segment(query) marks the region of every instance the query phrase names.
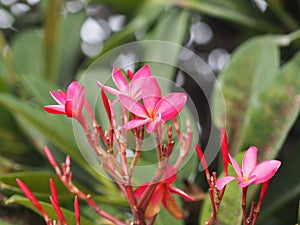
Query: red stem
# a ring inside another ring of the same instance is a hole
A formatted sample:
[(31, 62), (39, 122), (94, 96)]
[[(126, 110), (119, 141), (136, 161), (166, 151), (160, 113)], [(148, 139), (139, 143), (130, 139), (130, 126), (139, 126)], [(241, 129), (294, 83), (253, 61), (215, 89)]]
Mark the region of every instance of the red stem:
[(247, 219), (246, 205), (246, 201), (247, 195), (248, 186), (243, 188), (242, 189), (242, 205), (243, 217), (243, 221), (244, 225), (247, 225), (248, 224)]
[(259, 200), (253, 214), (253, 218), (252, 225), (255, 225), (259, 214), (260, 212), (261, 206), (265, 196), (270, 183), (270, 180), (266, 181), (266, 182), (262, 184), (262, 189), (261, 187), (260, 193)]

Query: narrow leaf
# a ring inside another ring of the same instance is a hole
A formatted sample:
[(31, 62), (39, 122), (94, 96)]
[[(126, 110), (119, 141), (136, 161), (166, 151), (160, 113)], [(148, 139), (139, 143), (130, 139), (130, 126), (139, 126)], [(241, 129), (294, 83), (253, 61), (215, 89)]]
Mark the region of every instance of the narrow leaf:
[[(40, 214), (40, 213), (27, 198), (16, 195), (11, 196), (6, 202), (6, 204), (12, 204), (14, 203), (22, 205), (30, 209), (31, 209), (37, 213)], [(42, 206), (49, 216), (51, 218), (56, 220), (56, 222), (58, 218), (56, 213), (51, 204), (49, 203), (44, 202), (40, 201), (41, 206)], [(74, 212), (67, 209), (61, 207), (61, 209), (65, 217), (68, 224), (76, 224), (75, 215), (75, 213)], [(85, 218), (81, 217), (81, 224), (84, 225), (92, 225), (94, 224), (93, 221), (88, 220)]]

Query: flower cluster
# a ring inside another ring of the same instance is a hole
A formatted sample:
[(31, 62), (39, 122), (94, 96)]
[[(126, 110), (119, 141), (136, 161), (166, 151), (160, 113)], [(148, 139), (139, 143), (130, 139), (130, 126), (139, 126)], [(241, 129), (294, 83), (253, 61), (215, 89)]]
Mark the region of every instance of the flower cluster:
[[(130, 224), (149, 225), (153, 224), (163, 205), (173, 217), (183, 220), (183, 215), (173, 195), (176, 194), (189, 201), (195, 201), (195, 199), (173, 185), (177, 177), (177, 171), (190, 149), (193, 136), (190, 126), (190, 122), (186, 120), (186, 132), (182, 133), (176, 118), (185, 106), (187, 99), (187, 94), (179, 92), (171, 93), (163, 96), (158, 82), (151, 72), (149, 66), (145, 65), (135, 73), (130, 71), (126, 73), (115, 67), (112, 73), (112, 78), (115, 84), (115, 88), (102, 84), (99, 80), (97, 83), (100, 88), (102, 100), (110, 126), (106, 131), (97, 121), (94, 112), (86, 99), (84, 87), (74, 81), (68, 87), (66, 92), (61, 90), (49, 92), (59, 105), (48, 105), (43, 108), (49, 113), (56, 114), (63, 114), (78, 121), (83, 129), (90, 147), (96, 154), (106, 173), (112, 177), (129, 203), (133, 218)], [(242, 190), (242, 208), (244, 216), (244, 225), (255, 225), (261, 206), (271, 178), (274, 176), (281, 164), (279, 160), (269, 160), (257, 164), (257, 148), (252, 146), (246, 151), (241, 168), (228, 151), (228, 142), (225, 128), (221, 128), (221, 148), (224, 166), (224, 177), (217, 179), (216, 172), (210, 173), (204, 154), (200, 147), (196, 143), (196, 151), (204, 169), (209, 187), (208, 191), (212, 207), (212, 214), (207, 224), (211, 225), (215, 222), (218, 212), (227, 184), (236, 179)], [(91, 195), (83, 192), (73, 184), (72, 179), (70, 156), (66, 156), (66, 160), (60, 168), (49, 149), (45, 147), (45, 154), (61, 181), (71, 193), (75, 195), (74, 207), (76, 220), (76, 225), (80, 225), (80, 214), (78, 198), (84, 200), (100, 216), (115, 224), (125, 225), (127, 222), (120, 220), (102, 209)], [(136, 188), (132, 184), (133, 174), (141, 153), (145, 132), (153, 134), (156, 142), (157, 168), (151, 180)], [(48, 225), (61, 224), (67, 225), (67, 222), (59, 205), (59, 201), (54, 182), (50, 179), (51, 193), (50, 201), (58, 217), (57, 221), (50, 218), (29, 189), (21, 180), (16, 181), (24, 193), (41, 213)], [(248, 217), (246, 211), (246, 197), (248, 186), (254, 184), (262, 184), (260, 195), (257, 205), (253, 203)], [(126, 154), (127, 144), (127, 133), (131, 129), (135, 139), (134, 157), (129, 164)], [(179, 155), (176, 162), (171, 166), (169, 159), (174, 150), (175, 138), (178, 138)], [(121, 124), (118, 124), (115, 113), (116, 107), (121, 107)], [(233, 166), (237, 176), (230, 176), (228, 171), (229, 163)], [(115, 99), (112, 103), (106, 94), (114, 95)], [(166, 134), (167, 138), (163, 138)]]
[[(192, 197), (172, 185), (176, 180), (178, 168), (189, 151), (193, 135), (188, 120), (186, 124), (187, 132), (182, 134), (176, 118), (186, 104), (187, 98), (185, 93), (177, 92), (162, 96), (162, 92), (157, 80), (152, 74), (147, 64), (135, 73), (130, 71), (126, 73), (115, 67), (112, 74), (112, 78), (117, 88), (107, 86), (98, 81), (97, 83), (100, 88), (103, 104), (105, 108), (109, 122), (109, 128), (105, 131), (98, 123), (91, 107), (85, 97), (85, 88), (75, 81), (68, 86), (67, 93), (61, 90), (49, 92), (59, 105), (48, 105), (44, 107), (47, 112), (53, 114), (63, 114), (78, 121), (85, 133), (89, 144), (96, 154), (106, 172), (113, 178), (128, 201), (134, 218), (132, 224), (153, 224), (156, 217), (160, 210), (162, 205), (177, 219), (182, 219), (183, 215), (172, 194), (176, 194), (190, 201), (195, 201)], [(144, 132), (153, 133), (156, 141), (157, 155), (157, 169), (152, 179), (138, 187), (134, 190), (131, 180), (143, 146)], [(69, 155), (60, 169), (49, 149), (45, 146), (45, 154), (62, 182), (70, 192), (87, 202), (95, 211), (98, 215), (116, 224), (125, 224), (125, 222), (118, 219), (103, 210), (93, 199), (91, 195), (83, 193), (72, 182)], [(135, 153), (131, 163), (128, 163), (126, 155), (126, 138), (128, 130), (132, 130), (136, 140)], [(176, 133), (178, 139), (180, 155), (174, 165), (169, 164), (169, 160), (175, 145), (173, 137)], [(64, 217), (53, 194), (52, 202), (59, 218), (58, 223), (66, 224)], [(32, 201), (33, 196), (21, 181), (17, 181), (20, 187), (28, 198), (37, 206), (37, 200)], [(118, 124), (115, 113), (115, 107), (120, 107), (122, 112), (121, 124)], [(115, 95), (115, 99), (112, 103), (106, 94)], [(37, 207), (43, 215), (46, 215), (43, 209)], [(47, 215), (43, 217), (46, 221), (50, 221)], [(167, 132), (167, 140), (162, 139)], [(167, 121), (171, 121), (167, 128)]]
[[(228, 153), (228, 142), (225, 129), (222, 126), (221, 133), (221, 147), (224, 166), (224, 177), (217, 179), (217, 175), (214, 171), (211, 176), (203, 153), (199, 146), (196, 144), (196, 151), (206, 174), (207, 181), (209, 185), (209, 191), (212, 207), (212, 214), (210, 219), (207, 223), (208, 225), (213, 224), (217, 216), (218, 210), (228, 183), (234, 180), (238, 180), (238, 184), (242, 189), (242, 207), (244, 219), (243, 225), (255, 225), (261, 206), (263, 200), (269, 185), (271, 178), (275, 175), (281, 164), (281, 162), (277, 160), (267, 160), (258, 164), (257, 163), (257, 155), (258, 151), (255, 146), (250, 146), (248, 150), (245, 153), (242, 163), (242, 169), (238, 164), (234, 158)], [(248, 186), (252, 184), (262, 184), (262, 186), (258, 202), (255, 208), (255, 203), (252, 204), (249, 216), (247, 216), (246, 207), (246, 198)], [(238, 177), (228, 176), (228, 164), (232, 165)]]

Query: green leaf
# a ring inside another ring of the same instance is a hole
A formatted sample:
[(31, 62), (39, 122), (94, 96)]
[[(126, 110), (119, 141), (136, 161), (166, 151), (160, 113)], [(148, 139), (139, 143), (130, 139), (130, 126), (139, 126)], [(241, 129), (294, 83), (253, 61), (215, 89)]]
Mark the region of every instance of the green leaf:
[(53, 99), (50, 94), (50, 90), (57, 90), (56, 86), (55, 86), (47, 81), (45, 77), (33, 77), (24, 75), (19, 77), (22, 84), (22, 86), (26, 91), (27, 94), (32, 101), (38, 103), (39, 106), (42, 107), (46, 105), (51, 104), (52, 101), (53, 103)]
[[(71, 157), (79, 161), (83, 161), (77, 151), (73, 151), (76, 147), (74, 140), (72, 136), (72, 128), (71, 130), (72, 125), (63, 117), (56, 116), (52, 115), (48, 115), (47, 113), (35, 108), (31, 106), (26, 102), (18, 99), (8, 94), (0, 94), (0, 104), (6, 107), (11, 111), (17, 114), (21, 115), (31, 122), (34, 127), (36, 128), (58, 147), (67, 154), (70, 154)], [(49, 119), (45, 120), (45, 115), (49, 116)]]
[(270, 19), (256, 10), (249, 2), (245, 1), (235, 1), (205, 0), (195, 1), (197, 0), (187, 0), (182, 3), (177, 3), (184, 8), (188, 8), (199, 11), (202, 14), (228, 21), (239, 24), (243, 26), (251, 28), (255, 30), (264, 31), (280, 31), (279, 27), (269, 22)]
[(259, 94), (255, 100), (255, 104), (250, 108), (246, 124), (243, 128), (243, 134), (241, 138), (241, 147), (245, 148), (251, 145), (256, 145), (260, 150), (259, 155), (260, 159), (272, 159), (276, 156), (287, 136), (289, 131), (297, 118), (300, 110), (300, 76), (299, 72), (300, 68), (300, 52), (295, 57), (285, 64), (270, 84)]
[(18, 178), (24, 182), (30, 189), (38, 199), (48, 200), (51, 192), (50, 188), (49, 179), (52, 178), (56, 186), (60, 201), (61, 200), (69, 200), (74, 198), (74, 197), (65, 187), (56, 175), (52, 174), (48, 172), (30, 172), (26, 171), (26, 172), (13, 173), (0, 175), (0, 181), (2, 185), (5, 184), (5, 186), (3, 186), (6, 190), (10, 190), (14, 192), (15, 193), (22, 193), (19, 187), (16, 182), (16, 178)]
[[(164, 78), (168, 80), (174, 80), (174, 75), (178, 61), (179, 54), (181, 50), (181, 46), (183, 42), (185, 37), (189, 19), (189, 14), (186, 10), (181, 10), (174, 8), (168, 10), (167, 14), (163, 14), (163, 15), (154, 29), (149, 35), (146, 35), (145, 40), (151, 40), (148, 44), (145, 41), (144, 59), (149, 65), (154, 76), (159, 76)], [(150, 43), (154, 40), (154, 45)]]
[(86, 15), (84, 10), (77, 13), (69, 13), (63, 18), (61, 20), (60, 32), (59, 55), (58, 54), (59, 62), (58, 77), (59, 81), (65, 84), (69, 82), (74, 78), (74, 68), (76, 68), (79, 66), (77, 64), (80, 59), (81, 53), (80, 47), (81, 45), (80, 30), (83, 23), (86, 18)]
[[(41, 215), (41, 214), (27, 198), (16, 195), (11, 196), (6, 202), (6, 204), (11, 204), (16, 203), (24, 206), (31, 209), (37, 213)], [(58, 217), (56, 213), (51, 204), (45, 202), (39, 201), (40, 204), (44, 209), (51, 219), (53, 219), (57, 221)], [(76, 224), (75, 216), (74, 212), (71, 211), (67, 209), (61, 207), (61, 209), (63, 213), (68, 224)], [(95, 224), (91, 221), (83, 217), (81, 217), (81, 224), (84, 225), (92, 225)]]
[[(222, 201), (220, 205), (217, 217), (217, 221), (218, 221), (223, 225), (236, 225), (240, 224), (242, 220), (241, 199), (242, 194), (241, 189), (235, 180), (227, 185)], [(205, 198), (199, 220), (201, 225), (206, 223), (209, 219), (211, 215), (212, 210), (209, 195)], [(241, 152), (234, 157), (237, 163), (241, 164), (245, 152)], [(235, 175), (236, 174), (232, 166), (229, 166), (229, 175)], [(224, 175), (223, 173), (218, 177), (223, 177)]]
[[(45, 112), (35, 108), (31, 106), (26, 102), (18, 99), (8, 94), (0, 94), (0, 103), (8, 109), (18, 115), (24, 118), (31, 126), (37, 130), (50, 141), (60, 149), (63, 153), (70, 155), (72, 159), (76, 161), (79, 165), (87, 171), (110, 190), (116, 190), (114, 184), (104, 177), (99, 175), (93, 168), (91, 168), (83, 158), (77, 149), (73, 135), (72, 126), (71, 121), (67, 118), (63, 116), (55, 115), (50, 115)], [(106, 189), (103, 187), (104, 191)]]
[[(220, 89), (214, 87), (213, 94), (212, 110), (214, 121), (220, 128), (227, 119), (226, 129), (228, 131), (231, 149), (237, 151), (241, 147), (243, 139), (241, 138), (246, 127), (250, 125), (249, 117), (251, 109), (257, 107), (257, 97), (274, 78), (278, 70), (279, 60), (279, 52), (275, 37), (269, 36), (251, 38), (250, 40), (242, 44), (233, 54), (229, 64), (219, 76), (217, 85), (220, 85)], [(224, 96), (226, 108), (226, 112), (219, 106), (222, 106), (223, 96)]]
[(300, 222), (300, 202), (299, 200), (298, 213), (298, 225)]
[(112, 49), (124, 43), (124, 42), (133, 38), (135, 32), (142, 30), (147, 30), (151, 25), (157, 18), (161, 13), (165, 7), (163, 1), (155, 0), (148, 0), (142, 3), (140, 7), (137, 14), (135, 16), (121, 31), (114, 34), (104, 43), (104, 46), (100, 54), (92, 59), (92, 61), (94, 61), (100, 56)]
[(13, 55), (13, 64), (14, 70), (19, 74), (23, 74), (21, 73), (27, 74), (33, 76), (43, 76), (45, 72), (43, 48), (42, 47), (42, 36), (41, 31), (36, 30), (32, 29), (27, 29), (20, 32), (15, 35), (13, 39), (11, 44)]
[(300, 155), (296, 149), (294, 152), (282, 161), (282, 165), (278, 172), (272, 180), (264, 201), (262, 207), (261, 212), (259, 217), (259, 221), (265, 221), (269, 216), (274, 215), (278, 215), (281, 209), (292, 200), (295, 199), (299, 199), (300, 193), (300, 177), (299, 173)]
[(20, 171), (24, 169), (25, 169), (25, 167), (9, 159), (3, 158), (5, 157), (0, 156), (0, 177), (3, 173), (4, 174), (11, 172), (15, 172)]
[(52, 1), (48, 1), (48, 3), (46, 15), (44, 37), (44, 46), (45, 58), (44, 56), (46, 71), (46, 75), (50, 81), (55, 82), (57, 79), (57, 72), (59, 65), (59, 42), (60, 20), (61, 16), (60, 9), (60, 1), (58, 0), (50, 0)]

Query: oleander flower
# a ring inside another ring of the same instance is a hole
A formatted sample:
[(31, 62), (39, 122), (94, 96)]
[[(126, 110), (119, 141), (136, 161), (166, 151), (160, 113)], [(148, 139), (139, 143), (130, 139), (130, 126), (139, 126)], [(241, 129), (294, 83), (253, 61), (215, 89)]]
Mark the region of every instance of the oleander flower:
[(281, 162), (277, 160), (267, 160), (258, 164), (257, 163), (257, 154), (258, 150), (255, 146), (251, 146), (246, 152), (244, 156), (242, 164), (242, 168), (238, 165), (236, 161), (228, 154), (230, 161), (234, 169), (237, 174), (237, 177), (230, 176), (226, 176), (217, 180), (216, 185), (217, 189), (222, 190), (225, 185), (234, 180), (238, 180), (238, 185), (242, 188), (246, 187), (252, 184), (256, 184), (263, 183), (271, 179), (275, 174), (279, 168), (281, 164)]
[[(175, 181), (177, 177), (177, 173), (175, 169), (169, 164), (166, 171), (165, 177), (156, 187), (149, 203), (146, 209), (145, 214), (145, 218), (149, 219), (158, 214), (160, 210), (162, 205), (169, 211), (171, 215), (178, 219), (182, 219), (183, 217), (181, 210), (176, 202), (175, 198), (174, 198), (173, 194), (176, 194), (190, 201), (195, 201), (195, 199), (188, 195), (184, 192), (178, 188), (171, 186)], [(149, 181), (137, 188), (134, 192), (137, 198), (140, 198), (149, 185)]]
[(48, 113), (55, 114), (65, 114), (69, 117), (76, 118), (78, 118), (82, 111), (85, 101), (85, 96), (84, 87), (80, 86), (77, 81), (72, 81), (74, 82), (71, 82), (67, 89), (67, 93), (61, 90), (56, 91), (58, 92), (52, 91), (50, 91), (50, 93), (54, 99), (58, 104), (59, 105), (50, 105), (44, 106), (44, 108)]

